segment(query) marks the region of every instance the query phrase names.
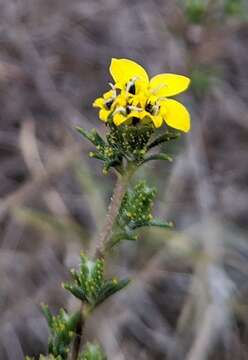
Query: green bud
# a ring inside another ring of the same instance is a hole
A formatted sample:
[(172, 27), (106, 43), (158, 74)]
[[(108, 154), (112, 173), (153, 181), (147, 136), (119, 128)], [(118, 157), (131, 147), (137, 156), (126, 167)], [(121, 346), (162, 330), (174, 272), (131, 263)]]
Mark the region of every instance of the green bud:
[(81, 259), (80, 270), (77, 272), (74, 271), (73, 282), (65, 284), (64, 287), (69, 291), (76, 297), (85, 303), (91, 306), (92, 310), (93, 309), (108, 298), (108, 297), (117, 292), (127, 285), (129, 281), (125, 279), (123, 280), (119, 280), (115, 279), (115, 281), (109, 280), (104, 279), (104, 262), (101, 258), (93, 261), (86, 256), (82, 254)]

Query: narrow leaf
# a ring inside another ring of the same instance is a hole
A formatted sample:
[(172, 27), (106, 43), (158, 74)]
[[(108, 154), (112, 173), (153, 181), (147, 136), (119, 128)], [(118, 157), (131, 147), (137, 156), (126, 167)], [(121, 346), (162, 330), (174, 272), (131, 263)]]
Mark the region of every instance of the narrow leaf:
[(144, 159), (141, 163), (141, 164), (145, 164), (143, 163), (153, 160), (165, 160), (171, 162), (173, 161), (172, 156), (171, 158), (168, 154), (162, 153), (157, 153), (159, 154), (154, 154)]
[(147, 146), (147, 149), (150, 149), (161, 144), (162, 143), (167, 142), (171, 140), (174, 140), (180, 137), (180, 133), (172, 133), (166, 132), (158, 137), (152, 142)]

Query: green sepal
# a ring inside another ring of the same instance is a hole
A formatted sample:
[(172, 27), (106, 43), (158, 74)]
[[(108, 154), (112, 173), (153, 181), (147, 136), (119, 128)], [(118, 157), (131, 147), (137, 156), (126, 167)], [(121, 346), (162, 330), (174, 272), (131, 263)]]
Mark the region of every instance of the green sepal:
[(103, 351), (100, 347), (99, 345), (91, 343), (87, 343), (83, 352), (79, 355), (79, 359), (77, 360), (107, 360), (107, 358)]
[(165, 142), (166, 142), (177, 139), (179, 138), (181, 134), (178, 132), (165, 132), (165, 133), (159, 136), (155, 139), (149, 144), (148, 143), (147, 149), (150, 150), (150, 149), (159, 145)]
[(93, 129), (89, 132), (80, 127), (76, 127), (76, 130), (88, 140), (96, 146), (102, 146), (106, 145), (105, 142), (95, 129)]
[(129, 225), (129, 227), (133, 230), (137, 229), (141, 227), (147, 227), (151, 226), (156, 227), (167, 228), (171, 229), (173, 226), (174, 225), (170, 222), (166, 222), (162, 220), (158, 219), (153, 219), (149, 221), (132, 221)]
[(140, 164), (140, 165), (145, 163), (149, 161), (156, 160), (165, 160), (171, 162), (173, 161), (172, 157), (165, 153), (159, 153), (157, 154), (153, 154), (145, 158)]

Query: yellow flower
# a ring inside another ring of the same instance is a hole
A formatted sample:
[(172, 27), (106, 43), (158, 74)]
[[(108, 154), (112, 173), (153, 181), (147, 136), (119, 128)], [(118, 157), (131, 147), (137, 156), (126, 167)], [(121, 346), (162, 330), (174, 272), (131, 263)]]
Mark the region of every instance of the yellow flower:
[[(175, 100), (167, 99), (167, 98), (178, 94), (186, 90), (190, 83), (190, 79), (182, 75), (170, 74), (160, 74), (153, 77), (149, 80), (148, 75), (143, 67), (133, 61), (126, 59), (112, 59), (110, 67), (110, 72), (115, 82), (115, 88), (121, 89), (121, 94), (126, 93), (127, 98), (128, 97), (132, 99), (128, 101), (135, 107), (135, 106), (139, 108), (135, 110), (135, 117), (142, 121), (145, 118), (149, 117), (156, 127), (161, 127), (163, 120), (171, 127), (187, 132), (190, 128), (190, 115), (186, 108), (180, 103)], [(120, 116), (118, 116), (118, 121), (114, 122), (118, 125), (125, 121), (124, 118), (124, 113), (122, 113), (122, 121), (120, 121)], [(126, 115), (126, 119), (133, 115), (132, 113)]]
[(113, 89), (103, 94), (103, 97), (100, 97), (96, 99), (93, 103), (93, 107), (95, 107), (100, 108), (99, 115), (100, 119), (105, 122), (109, 119), (108, 118), (112, 111), (113, 105), (115, 101), (116, 97), (116, 91)]

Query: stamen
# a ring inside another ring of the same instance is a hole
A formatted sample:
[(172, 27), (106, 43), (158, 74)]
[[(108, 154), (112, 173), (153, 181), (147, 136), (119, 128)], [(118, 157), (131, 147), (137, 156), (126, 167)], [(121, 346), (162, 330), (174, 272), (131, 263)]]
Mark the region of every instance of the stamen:
[(129, 81), (126, 86), (126, 91), (131, 94), (134, 95), (135, 95), (136, 91), (135, 81), (139, 78), (137, 77), (135, 77)]
[(129, 88), (128, 92), (134, 95), (135, 95), (135, 84), (132, 84)]
[(141, 108), (134, 106), (128, 105), (130, 106), (128, 106), (130, 110), (137, 111), (142, 111), (142, 108)]
[(108, 100), (105, 102), (105, 107), (109, 110), (110, 109), (112, 104), (113, 104), (114, 100), (114, 98), (112, 98)]
[(148, 112), (152, 113), (153, 107), (154, 106), (150, 103), (147, 103), (145, 107), (145, 110)]
[(120, 107), (116, 108), (116, 109), (113, 113), (114, 116), (116, 113), (123, 113), (121, 114), (126, 115), (126, 109), (123, 107)]
[(113, 89), (111, 90), (115, 90), (115, 88), (114, 84), (113, 84), (109, 82), (109, 84), (108, 82), (109, 86)]

